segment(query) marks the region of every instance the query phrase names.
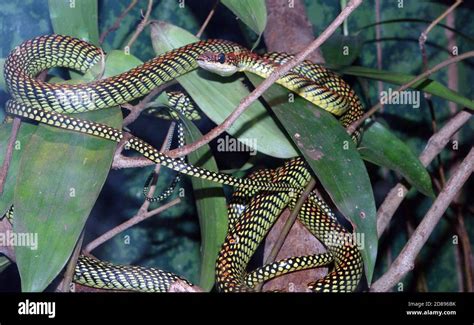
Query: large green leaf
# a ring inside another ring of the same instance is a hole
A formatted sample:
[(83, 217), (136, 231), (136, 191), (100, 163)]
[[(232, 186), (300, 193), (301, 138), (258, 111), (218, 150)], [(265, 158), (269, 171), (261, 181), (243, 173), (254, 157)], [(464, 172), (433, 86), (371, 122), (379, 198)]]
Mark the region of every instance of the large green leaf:
[[(294, 98), (293, 102), (288, 102), (288, 91), (279, 85), (273, 85), (263, 96), (285, 128), (307, 161), (340, 212), (350, 220), (354, 227), (355, 233), (363, 236), (364, 244), (362, 251), (367, 279), (371, 282), (377, 254), (376, 209), (370, 181), (366, 168), (353, 142), (344, 129), (333, 115), (311, 104), (300, 97)], [(257, 86), (263, 79), (248, 73), (249, 79)]]
[[(70, 255), (103, 185), (112, 161), (115, 143), (86, 135), (74, 133), (39, 125), (29, 142), (22, 155), (14, 197), (15, 215), (13, 226), (15, 232), (38, 234), (38, 250), (32, 250), (28, 247), (15, 247), (15, 252), (22, 283), (22, 291), (41, 291), (54, 279), (64, 266)], [(117, 108), (81, 114), (81, 118), (92, 120), (118, 127), (121, 123), (121, 113)]]
[(83, 39), (98, 45), (99, 32), (97, 23), (98, 17), (98, 9), (97, 0), (72, 0), (48, 0), (51, 21), (54, 31), (61, 34), (73, 36)]
[[(194, 71), (177, 78), (179, 82), (198, 105), (211, 120), (217, 124), (222, 123), (227, 116), (237, 107), (239, 103), (249, 92), (241, 81), (228, 78), (223, 78), (209, 72), (200, 70)], [(251, 139), (257, 143), (257, 150), (268, 155), (281, 158), (289, 158), (297, 155), (296, 150), (277, 124), (270, 116), (263, 105), (257, 101), (252, 104), (239, 118), (228, 131), (232, 135), (240, 140)], [(152, 33), (153, 45), (158, 55), (170, 50), (199, 40), (188, 32), (173, 25), (162, 22), (152, 25)]]
[[(14, 232), (36, 234), (38, 239), (37, 249), (33, 250), (28, 247), (15, 246), (15, 254), (22, 282), (22, 291), (42, 291), (54, 279), (64, 266), (70, 255), (107, 176), (116, 144), (106, 140), (45, 126), (40, 124), (24, 148), (19, 167), (14, 195), (15, 215), (13, 226)], [(50, 1), (51, 14), (55, 32), (81, 37), (96, 43), (98, 39), (97, 20), (97, 5), (96, 1), (76, 2), (74, 7), (69, 6), (70, 1)], [(116, 108), (102, 111), (79, 114), (80, 118), (97, 121), (116, 127), (120, 127), (122, 118), (120, 110)], [(107, 59), (107, 64), (115, 64)]]
[(265, 2), (264, 0), (222, 0), (221, 2), (227, 7), (244, 23), (253, 30), (256, 34), (261, 35), (265, 28), (267, 21), (267, 14)]
[[(27, 123), (22, 123), (18, 131), (9, 167), (7, 176), (2, 193), (0, 193), (0, 218), (4, 215), (13, 203), (14, 191), (15, 186), (18, 173), (18, 169), (23, 150), (25, 146), (28, 142), (32, 133), (36, 130), (35, 126)], [(12, 128), (12, 123), (5, 123), (0, 126), (0, 160), (3, 164), (5, 157), (7, 145), (9, 141)]]
[[(215, 265), (218, 253), (225, 238), (227, 231), (227, 205), (223, 190), (222, 185), (204, 179), (192, 177), (192, 182), (201, 231), (201, 257), (200, 280), (199, 285), (206, 290), (210, 290), (214, 284), (215, 278)], [(210, 170), (218, 171), (217, 165), (211, 151), (210, 147), (206, 145), (191, 153), (188, 157), (189, 162), (194, 165)], [(186, 142), (197, 141), (202, 135), (197, 127), (190, 121), (183, 119), (186, 129)]]
[(399, 139), (388, 129), (378, 122), (373, 122), (364, 131), (362, 141), (359, 147), (359, 152), (363, 159), (399, 172), (411, 184), (421, 192), (428, 196), (434, 197), (430, 175), (420, 161), (407, 145)]
[[(399, 85), (405, 84), (415, 78), (415, 76), (406, 74), (363, 67), (357, 66), (352, 66), (340, 70), (341, 73), (351, 75), (383, 81)], [(474, 109), (474, 101), (465, 97), (436, 81), (429, 79), (418, 81), (412, 88), (429, 93), (464, 106), (471, 109)]]

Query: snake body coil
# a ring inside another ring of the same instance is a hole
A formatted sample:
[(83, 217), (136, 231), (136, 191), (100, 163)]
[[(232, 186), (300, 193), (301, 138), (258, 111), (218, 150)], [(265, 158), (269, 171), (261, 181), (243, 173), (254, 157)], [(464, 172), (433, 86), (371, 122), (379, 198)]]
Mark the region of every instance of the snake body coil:
[[(5, 62), (4, 72), (7, 88), (14, 99), (7, 102), (6, 111), (10, 114), (64, 129), (88, 134), (118, 142), (123, 138), (123, 132), (109, 126), (64, 115), (61, 113), (77, 113), (120, 105), (143, 96), (155, 88), (201, 66), (212, 71), (216, 61), (237, 64), (235, 70), (253, 72), (265, 78), (289, 56), (275, 54), (259, 57), (239, 45), (223, 40), (199, 41), (168, 52), (131, 70), (116, 76), (84, 84), (73, 85), (53, 84), (36, 79), (38, 73), (51, 67), (64, 67), (84, 72), (100, 61), (103, 54), (100, 49), (88, 43), (72, 37), (57, 35), (46, 35), (27, 41), (14, 49)], [(292, 206), (311, 176), (302, 158), (292, 159), (278, 169), (259, 172), (248, 178), (241, 179), (189, 165), (182, 159), (174, 159), (162, 154), (158, 150), (137, 137), (131, 137), (128, 141), (129, 146), (154, 162), (186, 175), (194, 176), (237, 187), (234, 197), (237, 203), (232, 204), (229, 211), (230, 222), (228, 234), (220, 252), (217, 264), (217, 287), (224, 291), (248, 291), (258, 282), (295, 270), (334, 263), (334, 268), (328, 276), (312, 284), (311, 288), (317, 291), (353, 291), (362, 274), (362, 260), (359, 250), (352, 245), (332, 245), (330, 238), (331, 233), (348, 233), (339, 224), (325, 203), (314, 195), (310, 196), (301, 209), (299, 218), (328, 248), (328, 253), (305, 257), (296, 257), (261, 267), (253, 272), (247, 273), (247, 263), (261, 241), (283, 209)], [(322, 67), (304, 62), (276, 82), (338, 116), (345, 126), (361, 114), (361, 106), (355, 94), (341, 78)], [(171, 283), (180, 277), (173, 274), (155, 269), (130, 266), (116, 266), (109, 263), (81, 256), (76, 267), (75, 282), (91, 286), (118, 290), (167, 291)]]

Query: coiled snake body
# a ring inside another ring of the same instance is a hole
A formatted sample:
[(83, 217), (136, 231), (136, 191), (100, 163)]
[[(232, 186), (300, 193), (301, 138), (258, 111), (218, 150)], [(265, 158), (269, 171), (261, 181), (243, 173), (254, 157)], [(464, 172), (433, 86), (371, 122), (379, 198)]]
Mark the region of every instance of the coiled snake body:
[[(118, 142), (124, 137), (121, 131), (105, 125), (72, 117), (62, 113), (77, 113), (120, 105), (143, 96), (156, 87), (195, 69), (199, 66), (224, 75), (245, 70), (255, 73), (265, 78), (279, 65), (292, 56), (275, 53), (259, 57), (239, 45), (223, 40), (200, 41), (168, 52), (131, 70), (116, 76), (85, 84), (71, 85), (49, 83), (34, 78), (39, 72), (54, 67), (64, 67), (84, 72), (100, 61), (102, 53), (100, 49), (86, 42), (72, 37), (57, 35), (45, 35), (25, 42), (12, 51), (5, 63), (4, 73), (8, 90), (13, 98), (6, 103), (6, 111), (11, 115), (25, 118), (68, 130), (84, 133)], [(139, 138), (131, 137), (128, 141), (129, 146), (154, 162), (184, 174), (206, 179), (236, 187), (232, 203), (229, 209), (229, 231), (218, 258), (216, 270), (217, 287), (223, 291), (248, 291), (259, 282), (291, 271), (334, 263), (333, 270), (325, 277), (310, 285), (310, 289), (317, 291), (353, 291), (359, 282), (362, 272), (362, 261), (360, 251), (350, 243), (334, 245), (331, 239), (334, 234), (348, 233), (337, 221), (327, 205), (312, 193), (299, 213), (299, 220), (327, 246), (328, 250), (325, 254), (292, 258), (266, 265), (250, 273), (246, 269), (248, 261), (284, 207), (292, 208), (299, 194), (309, 181), (310, 174), (303, 159), (294, 158), (275, 170), (258, 171), (246, 178), (241, 179), (189, 165), (182, 159), (170, 158)], [(321, 66), (305, 61), (276, 82), (339, 117), (345, 127), (362, 114), (362, 108), (356, 95), (340, 77)], [(89, 286), (119, 290), (156, 291), (167, 291), (171, 283), (180, 277), (171, 273), (149, 268), (115, 265), (81, 255), (76, 266), (74, 281)]]

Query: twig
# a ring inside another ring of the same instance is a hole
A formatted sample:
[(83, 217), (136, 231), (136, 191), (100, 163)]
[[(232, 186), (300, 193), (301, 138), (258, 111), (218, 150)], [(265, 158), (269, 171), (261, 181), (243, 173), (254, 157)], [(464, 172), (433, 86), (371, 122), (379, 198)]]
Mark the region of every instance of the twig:
[[(112, 169), (132, 168), (150, 166), (155, 163), (145, 157), (141, 156), (133, 157), (127, 157), (122, 155), (122, 152), (126, 143), (130, 136), (128, 135), (124, 137), (114, 153), (114, 159), (112, 165)], [(121, 106), (130, 110), (129, 115), (123, 120), (123, 125), (126, 126), (132, 123), (136, 120), (143, 110), (147, 108), (147, 106), (152, 99), (166, 88), (175, 83), (177, 81), (171, 81), (160, 86), (154, 89), (137, 104), (135, 105), (131, 105), (127, 104)]]
[(464, 1), (462, 0), (456, 0), (456, 2), (451, 6), (430, 24), (421, 34), (419, 41), (420, 43), (420, 48), (422, 42), (425, 43), (427, 39), (427, 37), (430, 31), (442, 20), (448, 15)]
[[(437, 65), (414, 78), (412, 80), (393, 91), (389, 99), (396, 94), (427, 78), (428, 76), (449, 65), (463, 60), (474, 56), (474, 51), (469, 51), (458, 56), (450, 58), (438, 64)], [(382, 106), (380, 102), (369, 110), (359, 119), (355, 121), (347, 128), (347, 133), (351, 134), (368, 118), (378, 111)]]
[[(458, 0), (445, 11), (428, 26), (421, 34), (419, 38), (419, 45), (422, 56), (423, 69), (424, 71), (428, 70), (428, 59), (426, 51), (426, 43), (428, 36), (430, 32), (435, 26), (458, 6), (462, 3), (462, 0)], [(423, 92), (424, 97), (427, 101), (431, 117), (432, 127), (434, 133), (437, 132), (438, 127), (437, 126), (436, 116), (433, 102), (431, 98), (431, 93)], [(444, 187), (445, 182), (445, 178), (444, 167), (440, 157), (438, 155), (438, 170), (441, 187)]]
[(139, 24), (135, 32), (130, 39), (124, 49), (130, 49), (132, 45), (141, 33), (145, 27), (148, 23), (149, 18), (152, 8), (153, 4), (153, 0), (149, 0), (147, 10), (143, 18), (143, 19)]
[(180, 198), (177, 198), (155, 209), (145, 213), (140, 212), (130, 219), (108, 231), (91, 242), (85, 247), (84, 252), (88, 254), (97, 247), (101, 245), (118, 234), (124, 231), (148, 218), (164, 211), (181, 202)]
[[(135, 216), (123, 223), (115, 227), (104, 234), (100, 236), (87, 245), (84, 251), (87, 254), (97, 247), (102, 244), (106, 241), (120, 233), (136, 224), (165, 210), (179, 203), (180, 199), (178, 198), (160, 207), (150, 211), (148, 211), (151, 202), (145, 199), (143, 203), (137, 212)], [(167, 145), (173, 135), (174, 126), (172, 127), (170, 126), (164, 141), (159, 152), (163, 152), (167, 147)], [(153, 196), (156, 186), (155, 184), (152, 184), (149, 189), (149, 196)], [(158, 174), (160, 169), (160, 165), (155, 165), (155, 173)], [(126, 142), (122, 141), (119, 145), (123, 148)]]
[(256, 100), (274, 83), (282, 76), (307, 57), (311, 53), (320, 46), (323, 42), (327, 40), (349, 15), (361, 4), (362, 0), (351, 0), (347, 6), (341, 12), (331, 24), (311, 43), (291, 60), (277, 69), (257, 87), (247, 96), (243, 99), (237, 107), (223, 122), (223, 123), (217, 126), (198, 140), (188, 145), (167, 152), (168, 155), (172, 157), (179, 157), (187, 155), (191, 152), (208, 143), (230, 128), (240, 115)]
[[(376, 24), (375, 28), (376, 36), (377, 41), (381, 39), (381, 31), (382, 25), (380, 24), (381, 20), (380, 7), (380, 0), (375, 0), (375, 8)], [(382, 43), (379, 41), (376, 43), (377, 63), (377, 68), (381, 70), (382, 70), (383, 66), (382, 65), (383, 56), (382, 49)], [(377, 83), (379, 94), (381, 94), (383, 90), (383, 82), (379, 80)], [(381, 108), (383, 109), (383, 104)]]
[(71, 283), (72, 283), (76, 265), (79, 256), (81, 251), (84, 236), (84, 232), (82, 231), (81, 235), (75, 246), (74, 250), (71, 256), (69, 261), (63, 278), (59, 286), (58, 287), (57, 291), (64, 292), (70, 292), (71, 290)]
[(170, 86), (175, 84), (177, 82), (174, 80), (161, 85), (154, 89), (139, 102), (139, 103), (135, 105), (125, 104), (121, 106), (130, 111), (129, 115), (123, 120), (123, 125), (126, 126), (132, 123), (136, 120), (143, 110), (147, 108), (147, 104), (150, 103), (153, 98), (159, 94), (165, 89)]
[(113, 32), (119, 28), (122, 21), (126, 16), (131, 9), (137, 4), (138, 0), (132, 0), (128, 7), (127, 7), (115, 21), (113, 25), (102, 33), (99, 38), (99, 44), (102, 44), (109, 33)]
[[(456, 220), (456, 231), (460, 238), (462, 255), (462, 258), (464, 262), (464, 272), (463, 272), (465, 279), (465, 292), (474, 292), (474, 282), (472, 253), (471, 244), (469, 238), (469, 234), (466, 228), (463, 215), (461, 206), (458, 203), (456, 206), (457, 213)], [(461, 276), (461, 283), (463, 280)]]
[(6, 181), (11, 160), (13, 153), (14, 146), (20, 125), (21, 121), (17, 116), (13, 120), (12, 124), (12, 128), (9, 140), (7, 146), (4, 160), (2, 166), (0, 170), (0, 193), (3, 193), (4, 186)]
[[(471, 117), (472, 113), (468, 111), (461, 111), (450, 120), (436, 133), (431, 136), (425, 148), (419, 157), (420, 161), (425, 167), (429, 165), (433, 159), (437, 156), (446, 145), (450, 139)], [(378, 236), (380, 237), (388, 226), (392, 217), (406, 195), (408, 189), (403, 184), (399, 183), (392, 188), (379, 208), (377, 214), (377, 228)]]
[[(308, 197), (310, 193), (315, 186), (317, 182), (312, 178), (304, 190), (302, 194), (299, 198), (295, 206), (290, 215), (286, 221), (280, 233), (278, 238), (275, 242), (272, 248), (270, 253), (267, 257), (265, 264), (270, 264), (274, 262), (288, 235), (299, 214), (300, 209)], [(260, 291), (264, 283), (259, 283), (255, 288), (256, 291)]]
[(420, 223), (411, 237), (387, 272), (372, 285), (371, 291), (380, 292), (387, 291), (399, 282), (407, 273), (413, 269), (414, 265), (414, 261), (447, 208), (456, 195), (473, 172), (474, 168), (474, 148), (471, 148), (468, 154), (447, 182), (446, 185)]
[(200, 38), (205, 29), (210, 21), (215, 12), (216, 8), (220, 1), (221, 0), (216, 0), (214, 4), (207, 17), (200, 28), (196, 35), (197, 38)]

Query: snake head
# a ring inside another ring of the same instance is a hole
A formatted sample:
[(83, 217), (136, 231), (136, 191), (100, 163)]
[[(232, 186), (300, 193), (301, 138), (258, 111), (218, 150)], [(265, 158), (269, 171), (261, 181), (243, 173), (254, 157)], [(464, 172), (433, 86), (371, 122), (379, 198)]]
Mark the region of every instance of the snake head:
[(239, 71), (237, 55), (233, 53), (211, 52), (204, 52), (198, 57), (197, 62), (200, 67), (206, 70), (217, 74), (225, 77), (233, 74)]

